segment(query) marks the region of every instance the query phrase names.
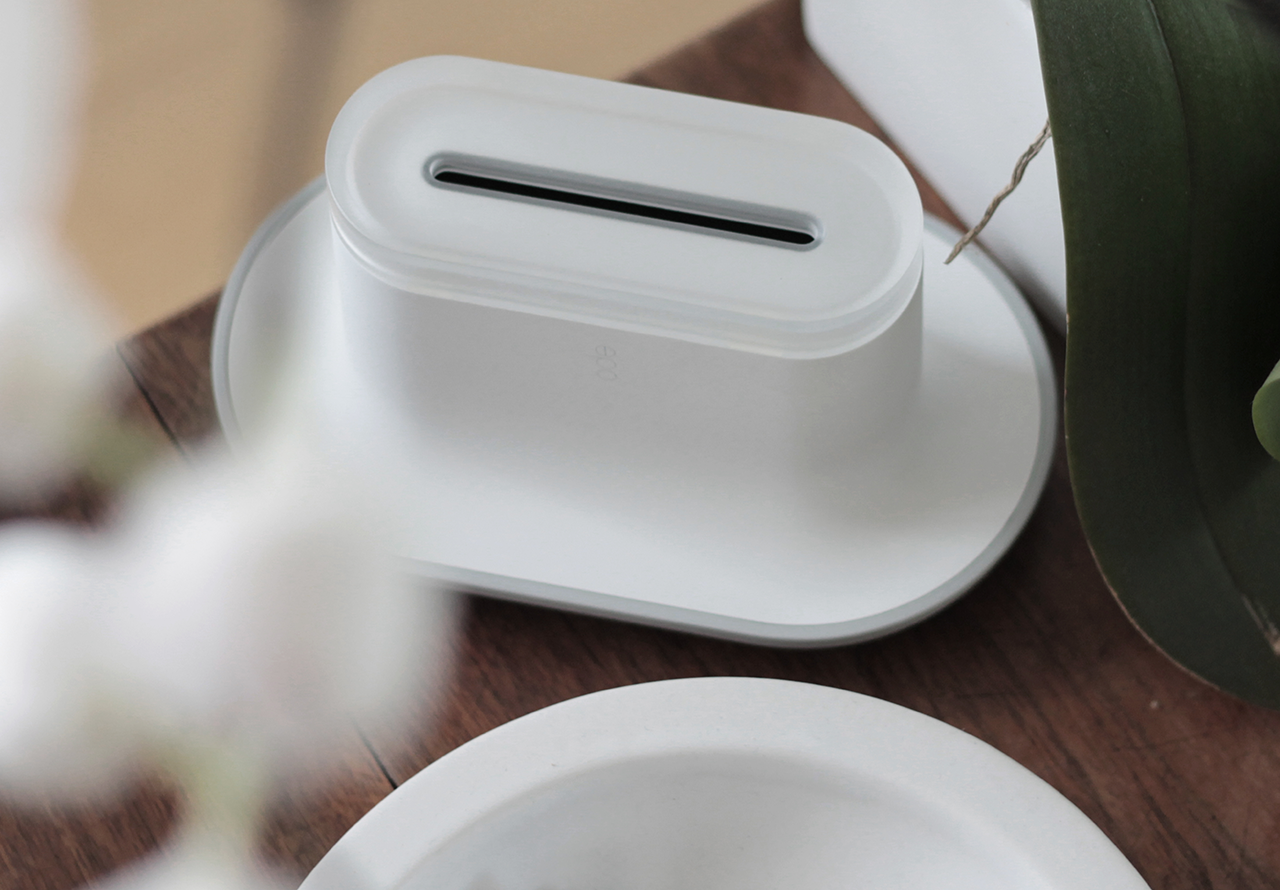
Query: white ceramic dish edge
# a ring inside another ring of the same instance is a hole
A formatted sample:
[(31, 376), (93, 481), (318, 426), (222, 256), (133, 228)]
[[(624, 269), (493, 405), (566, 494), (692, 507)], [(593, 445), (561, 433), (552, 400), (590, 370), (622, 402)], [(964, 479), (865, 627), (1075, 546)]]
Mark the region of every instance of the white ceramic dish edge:
[(714, 677), (663, 681), (611, 689), (558, 703), (500, 726), (462, 745), (404, 783), (359, 821), (317, 865), (300, 890), (389, 890), (403, 886), (427, 856), (505, 806), (594, 770), (660, 756), (693, 752), (773, 758), (816, 767), (834, 782), (849, 778), (880, 784), (900, 796), (929, 801), (930, 808), (981, 838), (989, 848), (1007, 849), (1035, 879), (1026, 886), (1057, 890), (1104, 886), (1116, 890), (1147, 890), (1148, 885), (1100, 829), (1050, 785), (990, 745), (945, 723), (891, 703), (843, 690), (782, 680)]

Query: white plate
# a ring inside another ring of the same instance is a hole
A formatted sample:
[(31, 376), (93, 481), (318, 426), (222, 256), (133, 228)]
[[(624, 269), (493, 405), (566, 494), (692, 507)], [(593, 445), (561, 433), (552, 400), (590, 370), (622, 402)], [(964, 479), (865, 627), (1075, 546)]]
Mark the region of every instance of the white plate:
[(316, 866), (301, 890), (819, 890), (922, 890), (1146, 890), (1147, 885), (1124, 857), (1080, 811), (1042, 780), (987, 744), (934, 719), (883, 701), (840, 690), (788, 681), (706, 677), (617, 688), (564, 702), (513, 721), (467, 743), (411, 778), (361, 819)]
[(222, 297), (213, 340), (213, 381), (219, 417), (233, 445), (263, 411), (265, 370), (288, 331), (290, 301), (309, 300), (327, 314), (320, 352), (326, 362), (311, 382), (312, 395), (327, 404), (329, 437), (365, 466), (397, 466), (397, 489), (416, 515), (405, 555), (421, 573), (497, 596), (753, 642), (794, 646), (832, 645), (876, 637), (920, 620), (956, 599), (993, 566), (1025, 524), (1045, 483), (1054, 446), (1057, 403), (1051, 364), (1037, 323), (1008, 279), (984, 255), (972, 248), (951, 266), (940, 265), (955, 233), (936, 220), (927, 221), (922, 386), (901, 441), (819, 490), (798, 490), (793, 479), (758, 477), (708, 480), (642, 479), (625, 472), (569, 467), (513, 449), (502, 464), (416, 442), (413, 453), (388, 454), (389, 442), (406, 440), (348, 368), (331, 266), (329, 208), (319, 180), (276, 213), (250, 242)]

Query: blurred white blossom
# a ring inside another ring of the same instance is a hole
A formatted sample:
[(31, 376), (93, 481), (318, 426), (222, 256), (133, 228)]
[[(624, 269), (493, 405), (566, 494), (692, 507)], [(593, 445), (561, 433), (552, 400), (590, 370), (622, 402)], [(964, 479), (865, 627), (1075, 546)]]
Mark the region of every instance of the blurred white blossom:
[[(106, 881), (116, 890), (272, 890), (280, 884), (253, 860), (254, 832), (272, 780), (288, 771), (320, 768), (335, 745), (350, 739), (351, 722), (380, 723), (432, 694), (441, 677), (453, 609), (441, 593), (412, 578), (392, 554), (399, 530), (383, 470), (376, 485), (317, 449), (325, 428), (314, 401), (303, 397), (315, 367), (316, 320), (302, 311), (269, 385), (276, 395), (270, 424), (237, 455), (208, 453), (190, 465), (168, 466), (123, 500), (108, 527), (90, 531), (37, 523), (0, 524), (0, 792), (77, 800), (111, 791), (141, 766), (161, 766), (179, 783), (186, 805), (180, 839), (167, 851)], [(70, 0), (0, 0), (0, 191), (0, 498), (25, 495), (93, 461), (106, 409), (108, 326), (86, 297), (89, 290), (56, 240), (54, 222), (65, 189), (78, 85), (78, 4)]]
[(0, 527), (0, 783), (85, 793), (105, 785), (111, 770), (142, 756), (162, 756), (172, 765), (217, 743), (261, 759), (270, 773), (321, 766), (327, 747), (345, 737), (352, 719), (373, 722), (403, 709), (412, 697), (431, 693), (451, 624), (449, 601), (409, 575), (387, 550), (388, 524), (336, 468), (308, 460), (308, 452), (278, 448), (256, 458), (210, 460), (198, 468), (170, 467), (126, 505), (120, 527), (95, 535), (42, 526)]
[(388, 525), (338, 468), (312, 461), (306, 449), (277, 448), (255, 456), (217, 461), (197, 474), (176, 471), (153, 481), (133, 502), (116, 551), (116, 584), (123, 592), (103, 621), (103, 632), (112, 640), (111, 668), (123, 684), (142, 693), (155, 721), (167, 732), (256, 740), (281, 769), (334, 738), (352, 719), (373, 720), (400, 706), (433, 671), (427, 654), (438, 655), (448, 626), (448, 602), (414, 578), (388, 552)]
[(57, 239), (57, 222), (72, 175), (71, 161), (82, 83), (80, 5), (72, 0), (0, 0), (0, 145), (0, 497), (29, 495), (72, 470), (88, 445), (109, 381), (102, 379), (103, 361), (110, 344), (107, 322), (88, 296), (89, 289)]
[(48, 226), (60, 211), (70, 184), (74, 146), (83, 84), (83, 36), (81, 4), (75, 0), (0, 0), (0, 120), (5, 123), (0, 129), (0, 230), (16, 224)]
[(94, 890), (292, 890), (298, 883), (266, 869), (247, 858), (232, 862), (209, 856), (199, 843), (187, 839), (93, 885)]
[(12, 793), (81, 797), (115, 790), (117, 783), (128, 778), (128, 769), (139, 745), (136, 728), (108, 701), (95, 660), (97, 654), (91, 610), (101, 553), (85, 533), (46, 523), (0, 525), (0, 787)]
[(0, 495), (25, 496), (65, 476), (83, 460), (100, 425), (114, 380), (104, 364), (110, 350), (109, 325), (87, 296), (89, 289), (51, 232), (33, 226), (0, 230)]

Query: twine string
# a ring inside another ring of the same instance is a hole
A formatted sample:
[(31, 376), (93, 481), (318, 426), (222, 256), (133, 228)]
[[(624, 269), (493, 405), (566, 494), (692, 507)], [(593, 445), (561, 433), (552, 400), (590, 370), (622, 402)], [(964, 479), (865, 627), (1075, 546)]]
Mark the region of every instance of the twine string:
[(943, 264), (949, 264), (979, 235), (991, 219), (999, 205), (1020, 183), (1029, 164), (1038, 154), (1051, 136), (1050, 122), (1046, 121), (1044, 126), (1034, 141), (1017, 160), (1010, 182), (1002, 188), (992, 200), (978, 223), (968, 230), (956, 244)]

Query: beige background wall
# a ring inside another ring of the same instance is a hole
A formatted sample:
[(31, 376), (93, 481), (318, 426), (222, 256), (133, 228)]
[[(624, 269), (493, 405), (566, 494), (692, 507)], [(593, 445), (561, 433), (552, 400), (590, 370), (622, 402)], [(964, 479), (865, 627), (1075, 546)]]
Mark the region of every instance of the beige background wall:
[[(754, 5), (755, 0), (88, 0), (92, 71), (78, 169), (66, 220), (67, 237), (116, 313), (121, 335), (153, 322), (220, 286), (264, 210), (320, 171), (325, 130), (345, 98), (368, 77), (399, 61), (427, 54), (458, 53), (607, 78), (620, 76)], [(287, 96), (315, 99), (310, 112)], [(332, 48), (331, 65), (321, 50)]]

